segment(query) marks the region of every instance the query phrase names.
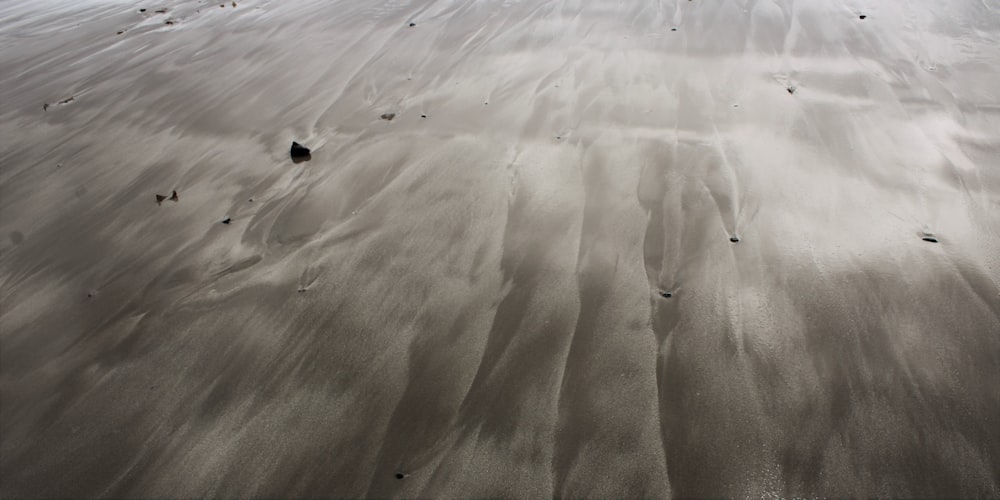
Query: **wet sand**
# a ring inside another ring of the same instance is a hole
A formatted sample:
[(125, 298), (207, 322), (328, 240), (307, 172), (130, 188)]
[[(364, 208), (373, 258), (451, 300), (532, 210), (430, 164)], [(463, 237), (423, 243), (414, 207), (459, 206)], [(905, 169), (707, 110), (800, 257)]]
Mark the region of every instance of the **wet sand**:
[[(488, 0), (356, 1), (125, 2), (51, 0), (0, 5), (0, 496), (451, 497), (1000, 496), (1000, 5), (990, 2)], [(291, 162), (292, 140), (312, 149), (309, 162)]]

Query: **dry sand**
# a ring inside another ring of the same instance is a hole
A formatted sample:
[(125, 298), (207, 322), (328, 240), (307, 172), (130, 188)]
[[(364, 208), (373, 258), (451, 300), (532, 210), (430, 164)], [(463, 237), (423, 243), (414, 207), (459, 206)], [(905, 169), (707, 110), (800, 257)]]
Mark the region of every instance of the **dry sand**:
[[(0, 496), (516, 497), (587, 496), (1000, 496), (1000, 5), (997, 1), (653, 0), (246, 0), (230, 2), (7, 1), (0, 4), (0, 482)], [(293, 139), (313, 149), (311, 161), (294, 165), (287, 154)]]

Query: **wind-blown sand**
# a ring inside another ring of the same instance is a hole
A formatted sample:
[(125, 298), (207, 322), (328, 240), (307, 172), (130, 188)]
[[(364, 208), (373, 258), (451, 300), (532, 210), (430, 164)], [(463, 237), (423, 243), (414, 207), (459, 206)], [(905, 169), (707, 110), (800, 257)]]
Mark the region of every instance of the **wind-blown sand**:
[[(0, 496), (453, 497), (1000, 496), (1000, 5), (995, 1), (619, 0), (281, 0), (141, 2), (51, 1), (0, 3)], [(293, 139), (312, 149), (312, 161), (293, 164), (288, 151)]]

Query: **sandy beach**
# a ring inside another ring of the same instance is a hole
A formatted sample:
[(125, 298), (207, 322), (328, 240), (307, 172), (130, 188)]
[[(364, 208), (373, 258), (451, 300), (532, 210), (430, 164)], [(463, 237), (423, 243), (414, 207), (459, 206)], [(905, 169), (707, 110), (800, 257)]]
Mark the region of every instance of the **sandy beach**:
[[(0, 497), (334, 498), (1000, 497), (1000, 2), (985, 1), (723, 0), (250, 0), (0, 1)], [(311, 149), (309, 161), (291, 161), (292, 141)]]

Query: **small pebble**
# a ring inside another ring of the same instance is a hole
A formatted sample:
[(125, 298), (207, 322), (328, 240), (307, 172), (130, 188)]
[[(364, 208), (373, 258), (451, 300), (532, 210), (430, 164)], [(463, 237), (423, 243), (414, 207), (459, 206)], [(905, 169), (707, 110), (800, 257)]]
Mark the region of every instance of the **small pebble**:
[(729, 238), (729, 241), (733, 243), (736, 243), (740, 241), (740, 239), (739, 237), (734, 235)]
[(232, 218), (228, 217), (221, 221), (223, 224), (227, 224), (227, 225), (231, 223), (231, 219)]

